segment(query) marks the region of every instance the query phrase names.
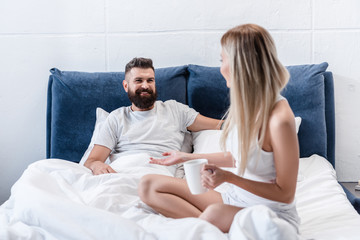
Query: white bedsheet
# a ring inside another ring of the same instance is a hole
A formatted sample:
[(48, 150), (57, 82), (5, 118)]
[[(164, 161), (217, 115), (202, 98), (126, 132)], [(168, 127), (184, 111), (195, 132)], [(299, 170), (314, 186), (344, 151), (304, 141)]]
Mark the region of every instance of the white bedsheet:
[[(229, 234), (225, 234), (209, 223), (196, 218), (174, 219), (167, 218), (155, 213), (140, 201), (137, 192), (137, 184), (142, 175), (153, 173), (171, 175), (173, 171), (169, 171), (166, 167), (148, 164), (148, 155), (140, 154), (123, 158), (113, 162), (112, 166), (118, 173), (95, 176), (86, 168), (77, 164), (59, 159), (43, 160), (31, 164), (12, 188), (11, 197), (0, 208), (0, 239), (182, 239), (264, 239), (288, 239), (297, 238), (293, 233), (293, 228), (287, 223), (278, 217), (269, 209), (263, 206), (257, 206), (240, 211), (235, 218)], [(303, 221), (300, 229), (303, 239), (357, 239), (360, 233), (360, 218), (347, 200), (341, 188), (337, 183), (335, 174), (330, 165), (323, 158), (316, 156), (306, 159), (301, 159), (300, 168), (300, 176), (303, 180), (298, 182), (297, 199), (298, 212)]]

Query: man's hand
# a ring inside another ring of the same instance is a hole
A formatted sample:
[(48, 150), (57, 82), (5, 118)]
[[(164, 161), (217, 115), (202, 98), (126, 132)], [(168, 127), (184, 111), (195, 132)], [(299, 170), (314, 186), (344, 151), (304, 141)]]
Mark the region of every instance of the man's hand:
[(90, 163), (88, 167), (91, 171), (92, 169), (93, 174), (96, 175), (111, 173), (116, 173), (116, 171), (112, 169), (109, 165), (104, 163), (100, 161), (94, 161)]
[(91, 152), (90, 153), (88, 158), (84, 164), (84, 166), (92, 170), (93, 174), (96, 175), (108, 173), (115, 173), (115, 172), (109, 165), (104, 163), (106, 159), (109, 155), (111, 151), (112, 150), (104, 146), (98, 145), (95, 144)]
[(166, 152), (161, 155), (165, 156), (169, 156), (167, 158), (163, 158), (157, 159), (151, 157), (150, 159), (150, 163), (155, 164), (163, 165), (168, 166), (184, 162), (188, 159), (187, 155), (189, 154), (187, 153), (176, 151), (172, 151), (170, 152)]

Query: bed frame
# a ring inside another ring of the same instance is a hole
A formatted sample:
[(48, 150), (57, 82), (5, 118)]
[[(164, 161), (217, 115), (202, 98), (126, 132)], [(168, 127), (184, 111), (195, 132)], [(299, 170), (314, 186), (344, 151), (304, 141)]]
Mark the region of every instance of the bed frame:
[[(293, 228), (288, 226), (271, 211), (264, 206), (258, 205), (245, 209), (235, 216), (234, 223), (227, 236), (222, 233), (212, 225), (194, 218), (170, 219), (165, 220), (139, 201), (137, 194), (137, 183), (145, 173), (170, 173), (151, 166), (134, 166), (130, 173), (122, 164), (128, 162), (145, 161), (138, 156), (111, 163), (119, 173), (93, 176), (89, 170), (78, 164), (90, 141), (95, 123), (97, 106), (109, 111), (131, 103), (121, 85), (125, 73), (93, 73), (61, 71), (57, 69), (52, 69), (49, 81), (47, 117), (47, 158), (59, 158), (41, 160), (31, 164), (13, 187), (11, 197), (0, 209), (0, 224), (6, 227), (0, 229), (0, 235), (6, 238), (46, 238), (82, 238), (86, 236), (98, 239), (123, 236), (133, 239), (155, 236), (162, 238), (178, 230), (187, 234), (187, 239), (218, 239), (227, 238), (236, 239), (240, 236), (260, 236), (284, 239), (295, 234)], [(334, 166), (335, 125), (333, 77), (331, 73), (326, 71), (328, 63), (287, 67), (291, 76), (290, 81), (282, 93), (287, 99), (296, 116), (300, 116), (302, 120), (298, 134), (301, 158), (296, 193), (296, 206), (301, 218), (300, 233), (304, 239), (355, 239), (359, 234), (360, 217), (352, 208), (336, 180), (336, 175), (334, 170), (324, 157)], [(222, 117), (229, 104), (229, 92), (218, 68), (193, 65), (156, 69), (155, 76), (160, 100), (174, 99), (189, 105), (204, 115), (216, 118)], [(201, 140), (208, 150), (214, 148)], [(102, 232), (98, 229), (99, 221), (104, 228)], [(195, 151), (198, 146), (196, 140), (194, 145)], [(214, 143), (207, 137), (209, 143)], [(205, 131), (199, 134), (211, 132)]]

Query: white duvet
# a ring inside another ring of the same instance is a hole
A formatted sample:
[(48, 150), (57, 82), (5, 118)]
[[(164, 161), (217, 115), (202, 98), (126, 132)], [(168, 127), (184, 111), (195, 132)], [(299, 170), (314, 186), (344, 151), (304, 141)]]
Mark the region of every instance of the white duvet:
[[(138, 199), (137, 188), (138, 182), (143, 175), (154, 173), (168, 175), (172, 175), (173, 171), (166, 167), (148, 164), (149, 155), (140, 154), (121, 158), (110, 164), (118, 173), (93, 176), (88, 169), (78, 164), (58, 159), (41, 160), (30, 165), (17, 182), (13, 186), (10, 199), (0, 207), (0, 239), (167, 239), (204, 239), (208, 240), (235, 239), (296, 239), (293, 229), (288, 223), (278, 217), (269, 209), (263, 206), (257, 206), (240, 211), (235, 217), (229, 234), (225, 234), (208, 222), (195, 218), (173, 219), (165, 217), (154, 212)], [(301, 161), (300, 168), (300, 181), (298, 185), (297, 196), (298, 210), (303, 223), (300, 227), (302, 238), (339, 239), (340, 236), (346, 236), (346, 239), (357, 238), (360, 233), (354, 226), (360, 226), (360, 219), (350, 204), (347, 204), (339, 185), (330, 185), (335, 181), (334, 174), (322, 158), (316, 156)], [(332, 200), (338, 202), (330, 203), (329, 207), (323, 201), (323, 191), (316, 187), (319, 182), (312, 177), (322, 176), (319, 181), (323, 181), (324, 187), (331, 187), (331, 194), (335, 195)], [(335, 224), (335, 217), (349, 225), (338, 228), (340, 224)], [(340, 204), (339, 210), (329, 209), (334, 208), (333, 204)], [(346, 228), (347, 234), (342, 231)]]

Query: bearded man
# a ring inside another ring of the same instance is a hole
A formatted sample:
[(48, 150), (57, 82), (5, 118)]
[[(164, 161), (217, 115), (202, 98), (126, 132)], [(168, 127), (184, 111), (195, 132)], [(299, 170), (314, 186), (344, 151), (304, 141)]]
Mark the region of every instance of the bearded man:
[(132, 104), (126, 107), (121, 107), (110, 113), (104, 124), (101, 128), (99, 134), (94, 143), (94, 147), (84, 165), (92, 171), (94, 175), (110, 173), (116, 173), (105, 161), (110, 155), (116, 155), (116, 157), (140, 153), (147, 153), (153, 157), (161, 157), (163, 153), (176, 150), (180, 150), (184, 139), (185, 131), (198, 131), (208, 129), (219, 129), (221, 125), (221, 120), (214, 119), (203, 116), (188, 106), (174, 100), (162, 101), (156, 101), (157, 93), (155, 83), (155, 74), (152, 60), (145, 58), (134, 58), (125, 66), (125, 80), (123, 80), (123, 86)]

